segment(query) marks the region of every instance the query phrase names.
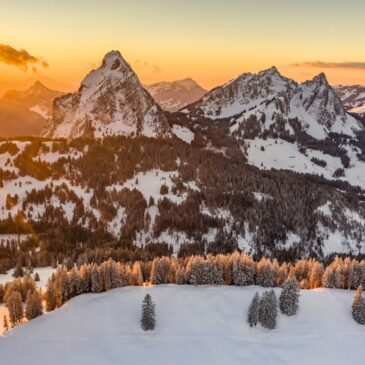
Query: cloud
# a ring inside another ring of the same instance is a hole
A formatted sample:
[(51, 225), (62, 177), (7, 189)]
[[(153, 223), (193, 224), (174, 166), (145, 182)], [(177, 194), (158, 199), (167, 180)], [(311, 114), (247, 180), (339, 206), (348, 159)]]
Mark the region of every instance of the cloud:
[(308, 61), (306, 62), (294, 63), (289, 66), (294, 67), (307, 67), (327, 69), (341, 68), (346, 69), (352, 69), (365, 70), (365, 62), (332, 62), (312, 61)]
[(31, 55), (25, 49), (17, 50), (12, 47), (8, 45), (0, 44), (0, 61), (8, 65), (12, 65), (17, 67), (22, 70), (26, 71), (30, 67), (35, 73), (37, 70), (36, 66), (39, 65), (46, 68), (50, 65), (46, 61), (41, 58)]
[(141, 69), (149, 69), (153, 71), (151, 72), (157, 73), (161, 73), (161, 69), (156, 65), (152, 65), (144, 61), (137, 59), (135, 60), (136, 68)]

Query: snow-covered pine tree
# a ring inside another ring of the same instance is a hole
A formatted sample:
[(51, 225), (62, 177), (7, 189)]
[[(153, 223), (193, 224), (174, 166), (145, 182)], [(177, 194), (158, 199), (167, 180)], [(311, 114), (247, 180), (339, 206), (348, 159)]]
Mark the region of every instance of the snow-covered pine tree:
[(141, 321), (141, 329), (145, 331), (154, 330), (156, 321), (155, 309), (155, 305), (152, 300), (151, 296), (147, 293), (142, 303), (142, 313), (140, 323)]
[(331, 264), (331, 265), (327, 267), (324, 273), (323, 278), (323, 285), (327, 288), (340, 288), (340, 276), (336, 266)]
[(257, 284), (266, 287), (272, 287), (276, 286), (276, 272), (270, 260), (265, 258), (263, 258), (258, 262), (257, 267)]
[(7, 297), (6, 301), (6, 305), (8, 309), (9, 315), (9, 319), (12, 326), (14, 326), (20, 322), (23, 318), (24, 315), (23, 310), (23, 306), (21, 296), (19, 292), (18, 291), (14, 291)]
[(27, 297), (25, 305), (25, 317), (29, 320), (33, 319), (43, 314), (42, 300), (40, 295), (38, 291), (28, 291)]
[(356, 291), (353, 301), (352, 308), (352, 315), (355, 321), (360, 324), (363, 325), (365, 324), (365, 299), (363, 295), (363, 290), (361, 284)]
[(259, 314), (260, 298), (258, 292), (256, 292), (253, 298), (248, 310), (247, 321), (249, 323), (250, 327), (256, 326), (259, 320)]
[(286, 280), (283, 285), (281, 293), (279, 299), (279, 304), (281, 312), (289, 316), (295, 315), (299, 307), (299, 291), (296, 278), (292, 278)]
[(272, 290), (264, 292), (261, 297), (259, 309), (259, 320), (261, 324), (264, 328), (271, 329), (275, 329), (276, 327), (277, 317), (278, 313), (277, 306), (277, 301), (274, 290)]
[(244, 271), (244, 268), (243, 263), (239, 257), (233, 264), (233, 281), (234, 285), (238, 286), (242, 286), (247, 285), (247, 277)]

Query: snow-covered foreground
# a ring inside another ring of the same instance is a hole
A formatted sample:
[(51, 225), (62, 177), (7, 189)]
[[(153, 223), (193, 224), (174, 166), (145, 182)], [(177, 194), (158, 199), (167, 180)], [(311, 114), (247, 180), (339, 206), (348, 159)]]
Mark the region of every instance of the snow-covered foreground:
[[(246, 322), (246, 313), (250, 302), (256, 290), (263, 291), (260, 287), (202, 287), (165, 285), (153, 287), (128, 287), (101, 294), (89, 294), (75, 298), (64, 307), (14, 329), (0, 339), (0, 355), (1, 363), (12, 365), (25, 363), (29, 365), (68, 364), (82, 365), (137, 364), (196, 364), (320, 364), (363, 364), (365, 353), (365, 328), (355, 323), (351, 316), (352, 291), (322, 289), (301, 292), (299, 313), (294, 317), (279, 316), (277, 329), (272, 331), (265, 330), (259, 327), (251, 329)], [(154, 332), (144, 333), (139, 327), (140, 306), (145, 293), (150, 293), (157, 307), (157, 327)], [(278, 295), (281, 289), (275, 289)]]

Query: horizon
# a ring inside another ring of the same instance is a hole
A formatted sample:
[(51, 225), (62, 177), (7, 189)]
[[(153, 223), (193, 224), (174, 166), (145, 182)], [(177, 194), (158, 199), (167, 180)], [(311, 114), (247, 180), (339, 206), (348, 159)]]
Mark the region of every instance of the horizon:
[(256, 5), (252, 0), (242, 1), (230, 0), (224, 5), (216, 1), (185, 2), (160, 0), (152, 4), (141, 1), (121, 1), (110, 0), (106, 4), (99, 1), (89, 1), (87, 7), (81, 2), (69, 4), (56, 0), (49, 5), (43, 0), (28, 2), (20, 0), (11, 2), (0, 1), (0, 20), (2, 35), (0, 42), (0, 84), (10, 84), (9, 88), (23, 88), (32, 80), (38, 79), (53, 89), (68, 91), (76, 89), (85, 75), (99, 65), (105, 53), (112, 49), (118, 49), (137, 74), (143, 84), (147, 84), (191, 78), (207, 90), (225, 83), (243, 73), (250, 72), (255, 73), (275, 65), (281, 74), (300, 83), (324, 71), (331, 85), (365, 85), (365, 52), (360, 46), (365, 29), (362, 16), (365, 4), (358, 0), (350, 0), (345, 9), (340, 1), (323, 0), (319, 2), (311, 0), (299, 5), (288, 0), (280, 0), (280, 7), (277, 2), (265, 0)]

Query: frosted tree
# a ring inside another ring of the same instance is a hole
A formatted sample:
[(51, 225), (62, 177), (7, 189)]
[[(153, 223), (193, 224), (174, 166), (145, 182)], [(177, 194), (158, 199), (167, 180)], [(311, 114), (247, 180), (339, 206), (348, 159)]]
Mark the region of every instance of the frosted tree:
[(102, 277), (98, 268), (97, 265), (94, 264), (91, 269), (90, 272), (91, 288), (91, 292), (96, 293), (100, 293), (102, 290)]
[(79, 294), (80, 294), (81, 281), (77, 271), (75, 268), (72, 268), (71, 272), (70, 270), (69, 281), (69, 286), (70, 296), (73, 297), (78, 295)]
[(4, 300), (5, 293), (5, 289), (3, 285), (1, 283), (0, 285), (0, 304), (2, 304)]
[(57, 300), (56, 291), (54, 283), (50, 278), (47, 283), (47, 287), (45, 295), (46, 307), (47, 312), (52, 311), (57, 308)]
[(274, 290), (270, 290), (263, 293), (260, 301), (259, 312), (259, 320), (261, 324), (264, 328), (271, 329), (275, 329), (276, 327), (277, 317), (278, 313), (277, 306), (277, 301)]
[(309, 280), (309, 284), (311, 289), (317, 288), (322, 286), (323, 269), (323, 265), (317, 262), (315, 262), (312, 266), (311, 268)]
[(259, 316), (260, 298), (258, 292), (256, 292), (249, 307), (248, 311), (247, 322), (249, 323), (250, 327), (256, 326), (259, 320)]
[(170, 269), (170, 261), (168, 257), (163, 257), (161, 258), (155, 258), (153, 261), (151, 271), (150, 282), (153, 284), (164, 284), (169, 283)]
[(131, 279), (131, 283), (132, 285), (141, 286), (143, 285), (143, 277), (140, 264), (139, 262), (135, 262), (132, 267)]
[(140, 323), (141, 321), (141, 329), (145, 331), (154, 330), (156, 321), (155, 309), (155, 305), (152, 300), (151, 296), (147, 293), (142, 303), (142, 313)]
[(27, 295), (27, 297), (25, 305), (25, 317), (29, 320), (33, 319), (43, 314), (42, 300), (40, 295), (38, 291), (29, 291)]
[(323, 278), (323, 285), (328, 288), (340, 288), (340, 276), (338, 271), (335, 265), (331, 265), (327, 267), (324, 273)]
[(179, 267), (176, 272), (176, 283), (177, 285), (181, 285), (186, 284), (186, 278), (185, 271), (184, 269)]
[(23, 306), (21, 296), (19, 292), (18, 291), (14, 291), (7, 297), (6, 304), (8, 309), (9, 315), (9, 319), (12, 326), (14, 326), (20, 322), (23, 318), (24, 315), (23, 310)]
[(243, 263), (240, 258), (233, 263), (233, 281), (234, 285), (241, 286), (247, 285), (247, 278), (245, 273)]
[(4, 315), (3, 318), (3, 326), (4, 332), (8, 331), (9, 330), (9, 326), (8, 319), (6, 315)]
[(360, 324), (363, 325), (365, 324), (365, 299), (363, 295), (363, 290), (361, 285), (360, 285), (357, 290), (354, 297), (352, 307), (352, 315), (355, 321)]
[(257, 284), (266, 287), (274, 287), (276, 284), (276, 273), (274, 268), (270, 260), (265, 258), (263, 258), (258, 262), (257, 267)]
[(289, 316), (295, 315), (299, 307), (299, 290), (297, 284), (297, 280), (294, 278), (285, 281), (282, 287), (282, 290), (279, 299), (279, 304), (281, 312)]

